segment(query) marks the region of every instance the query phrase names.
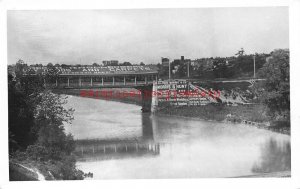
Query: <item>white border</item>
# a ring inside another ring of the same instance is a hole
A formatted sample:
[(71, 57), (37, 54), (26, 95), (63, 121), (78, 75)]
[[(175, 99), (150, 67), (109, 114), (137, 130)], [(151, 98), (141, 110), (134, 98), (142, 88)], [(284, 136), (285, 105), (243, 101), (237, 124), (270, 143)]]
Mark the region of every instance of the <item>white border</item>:
[[(156, 0), (113, 0), (109, 1), (83, 0), (49, 0), (45, 1), (39, 0), (18, 0), (0, 1), (0, 34), (1, 38), (0, 65), (1, 70), (0, 74), (2, 78), (0, 79), (1, 95), (1, 110), (0, 143), (0, 188), (47, 188), (51, 189), (56, 187), (65, 188), (124, 188), (183, 188), (246, 188), (300, 188), (300, 107), (298, 107), (300, 100), (298, 97), (300, 91), (297, 87), (299, 77), (300, 59), (299, 47), (300, 41), (300, 30), (299, 26), (300, 20), (300, 0), (287, 1), (283, 0), (246, 0), (242, 1), (238, 0), (212, 0), (198, 1), (194, 0), (188, 1), (181, 0), (177, 1), (166, 0), (162, 1)], [(108, 180), (86, 181), (76, 181), (34, 182), (8, 182), (8, 162), (7, 109), (7, 40), (6, 10), (13, 10), (56, 9), (119, 9), (142, 8), (180, 8), (213, 7), (244, 7), (246, 6), (254, 7), (271, 6), (289, 6), (290, 12), (290, 37), (291, 67), (291, 88), (292, 142), (292, 178), (256, 178), (222, 179), (186, 179), (148, 180)]]

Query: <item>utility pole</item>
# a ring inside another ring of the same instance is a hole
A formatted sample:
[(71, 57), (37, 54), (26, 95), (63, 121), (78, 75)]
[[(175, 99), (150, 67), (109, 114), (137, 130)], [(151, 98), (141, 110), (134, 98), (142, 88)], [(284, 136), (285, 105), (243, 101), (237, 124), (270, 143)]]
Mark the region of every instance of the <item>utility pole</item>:
[(255, 54), (253, 58), (254, 64), (254, 79), (256, 77), (255, 64)]
[(171, 78), (171, 62), (169, 60), (169, 81)]
[(190, 62), (188, 60), (187, 65), (187, 75), (189, 79), (190, 76)]

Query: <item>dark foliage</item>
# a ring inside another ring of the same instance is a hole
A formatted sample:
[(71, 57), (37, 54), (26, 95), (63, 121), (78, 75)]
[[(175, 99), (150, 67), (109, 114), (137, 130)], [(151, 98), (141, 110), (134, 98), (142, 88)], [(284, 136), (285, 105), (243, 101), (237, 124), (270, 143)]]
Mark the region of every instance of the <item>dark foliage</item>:
[(48, 68), (46, 74), (32, 75), (31, 69), (20, 59), (14, 67), (9, 67), (8, 80), (9, 129), (9, 141), (10, 159), (16, 159), (19, 161), (30, 161), (39, 165), (41, 169), (46, 169), (45, 174), (52, 169), (55, 179), (83, 179), (83, 173), (75, 168), (75, 160), (72, 153), (75, 148), (74, 140), (72, 135), (65, 135), (63, 122), (69, 122), (73, 119), (72, 115), (74, 110), (70, 109), (65, 109), (63, 105), (67, 102), (67, 98), (57, 94), (54, 94), (50, 91), (45, 89), (44, 80), (52, 80), (57, 77), (57, 73), (54, 67), (50, 62), (47, 66)]

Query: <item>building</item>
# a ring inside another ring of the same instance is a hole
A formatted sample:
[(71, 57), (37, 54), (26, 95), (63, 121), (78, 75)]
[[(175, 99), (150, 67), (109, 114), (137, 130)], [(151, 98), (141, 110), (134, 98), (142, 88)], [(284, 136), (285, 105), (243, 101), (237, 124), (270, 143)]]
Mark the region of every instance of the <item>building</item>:
[(113, 60), (107, 61), (109, 60), (104, 60), (103, 62), (102, 60), (103, 66), (117, 66), (119, 64), (118, 60)]
[(168, 67), (170, 62), (168, 58), (163, 58), (162, 56), (162, 66), (167, 67)]
[(187, 64), (188, 62), (190, 64), (191, 63), (191, 59), (185, 59), (184, 56), (180, 56), (182, 57), (179, 59), (175, 59), (173, 62), (174, 66)]

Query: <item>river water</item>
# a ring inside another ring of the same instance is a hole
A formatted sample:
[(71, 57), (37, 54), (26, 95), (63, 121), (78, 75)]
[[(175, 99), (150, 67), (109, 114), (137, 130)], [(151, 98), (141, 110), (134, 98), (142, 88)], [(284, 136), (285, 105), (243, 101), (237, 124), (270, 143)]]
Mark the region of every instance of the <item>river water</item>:
[(71, 125), (66, 125), (66, 132), (73, 134), (75, 139), (86, 141), (77, 148), (79, 156), (77, 167), (85, 172), (93, 172), (93, 179), (118, 179), (151, 178), (190, 178), (213, 177), (234, 177), (250, 175), (266, 172), (290, 171), (290, 137), (285, 135), (240, 124), (223, 123), (184, 118), (154, 115), (141, 113), (141, 106), (110, 101), (69, 96), (67, 107), (75, 108), (74, 119)]

